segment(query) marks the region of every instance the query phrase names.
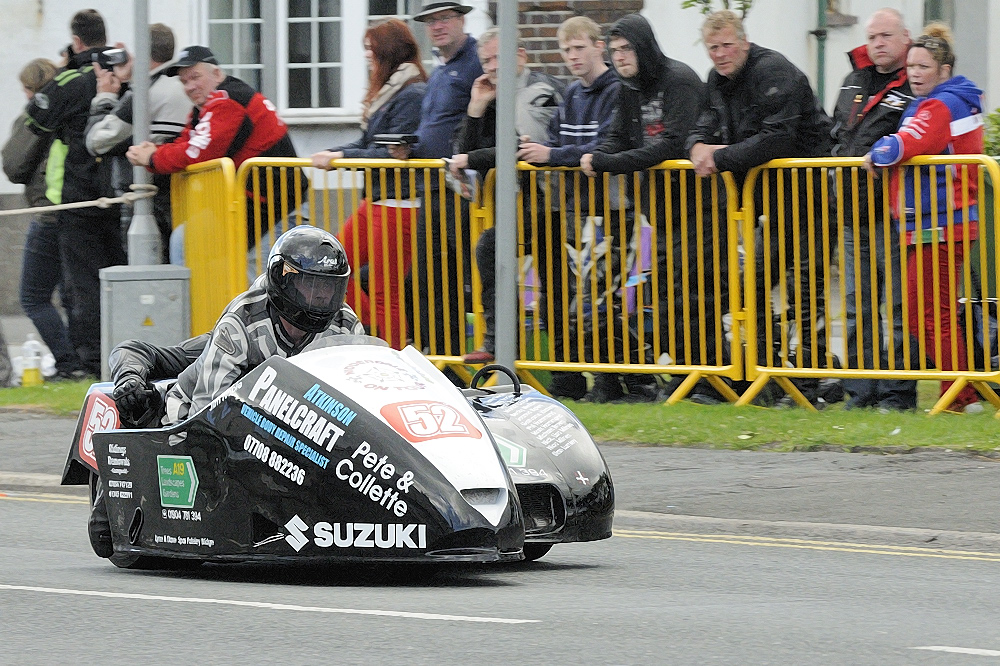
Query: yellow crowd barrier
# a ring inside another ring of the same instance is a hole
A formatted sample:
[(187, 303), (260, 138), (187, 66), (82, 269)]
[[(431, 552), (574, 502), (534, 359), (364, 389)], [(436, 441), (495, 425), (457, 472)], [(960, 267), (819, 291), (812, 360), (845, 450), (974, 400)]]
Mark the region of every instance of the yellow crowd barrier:
[(245, 255), (246, 239), (244, 226), (236, 223), (238, 202), (235, 195), (235, 169), (231, 159), (223, 158), (192, 166), (171, 178), (171, 201), (174, 226), (184, 225), (185, 260), (191, 271), (190, 292), (191, 314), (191, 334), (198, 334), (211, 330), (223, 309), (233, 297), (245, 289)]
[[(909, 238), (889, 210), (894, 200), (905, 205), (903, 188), (869, 176), (860, 159), (776, 160), (750, 171), (740, 191), (730, 173), (698, 178), (688, 161), (667, 162), (643, 173), (586, 178), (579, 170), (518, 166), (517, 237), (520, 266), (517, 369), (521, 372), (552, 370), (678, 375), (686, 377), (667, 402), (680, 401), (704, 377), (731, 401), (747, 405), (772, 379), (804, 406), (809, 404), (799, 379), (930, 379), (955, 381), (932, 412), (943, 410), (968, 382), (999, 407), (1000, 400), (988, 384), (1000, 378), (1000, 355), (995, 330), (1000, 281), (995, 250), (1000, 202), (986, 195), (1000, 179), (997, 163), (980, 155), (923, 157), (905, 165), (934, 182), (940, 174), (967, 195), (939, 206), (936, 187), (924, 205), (940, 217), (941, 235)], [(192, 272), (193, 329), (208, 330), (224, 304), (260, 272), (276, 232), (306, 221), (338, 234), (350, 256), (354, 277), (349, 299), (370, 330), (397, 347), (411, 342), (441, 368), (449, 366), (468, 379), (460, 358), (483, 342), (482, 312), (481, 282), (473, 251), (483, 231), (493, 226), (495, 181), (491, 172), (481, 191), (458, 193), (440, 160), (336, 160), (327, 171), (311, 169), (307, 159), (252, 159), (234, 173), (228, 159), (199, 166), (174, 179), (175, 218), (188, 224), (187, 251)], [(740, 397), (725, 380), (753, 382)], [(970, 181), (979, 186), (977, 203), (968, 194)], [(929, 271), (931, 255), (945, 267)]]
[[(1000, 200), (985, 204), (986, 191), (1000, 181), (1000, 170), (992, 159), (979, 155), (922, 156), (901, 167), (878, 171), (875, 178), (864, 170), (861, 158), (775, 160), (750, 172), (743, 187), (743, 232), (748, 263), (756, 269), (745, 271), (747, 341), (747, 379), (754, 381), (737, 404), (749, 403), (771, 378), (805, 407), (810, 404), (792, 378), (833, 378), (875, 380), (937, 379), (954, 382), (931, 410), (934, 414), (946, 409), (969, 382), (988, 400), (1000, 408), (1000, 400), (988, 383), (999, 379), (997, 340), (990, 341), (990, 306), (1000, 294), (995, 255), (987, 247), (995, 247)], [(892, 203), (918, 220), (928, 217), (931, 230), (911, 232), (891, 214)], [(904, 176), (908, 171), (914, 175), (914, 201), (906, 202)], [(976, 312), (971, 303), (987, 304)], [(962, 195), (953, 197), (956, 182)], [(959, 311), (960, 299), (970, 305)], [(976, 330), (988, 332), (977, 340)], [(934, 184), (943, 179), (943, 192)], [(977, 188), (978, 202), (970, 193)]]
[[(536, 168), (521, 162), (518, 166), (521, 182), (517, 208), (517, 238), (521, 263), (518, 320), (519, 340), (516, 367), (520, 370), (552, 370), (684, 375), (686, 379), (669, 398), (670, 403), (682, 399), (703, 376), (733, 402), (738, 396), (719, 378), (742, 379), (742, 349), (733, 343), (740, 338), (737, 224), (730, 224), (726, 202), (739, 199), (730, 173), (704, 178), (695, 176), (688, 161), (666, 162), (645, 173), (587, 178), (577, 169)], [(494, 179), (488, 179), (483, 197), (486, 225), (492, 225)]]
[(335, 233), (347, 250), (354, 275), (347, 299), (371, 331), (397, 348), (411, 342), (441, 368), (451, 366), (462, 378), (472, 378), (460, 360), (470, 350), (465, 313), (471, 310), (471, 296), (467, 291), (473, 264), (471, 218), (475, 205), (448, 186), (444, 160), (383, 160), (343, 159), (332, 162), (329, 170), (311, 169), (309, 160), (257, 158), (244, 161), (236, 175), (237, 188), (247, 192), (237, 203), (237, 219), (244, 219), (251, 245), (245, 272), (248, 277), (262, 272), (268, 251), (279, 232), (306, 222)]

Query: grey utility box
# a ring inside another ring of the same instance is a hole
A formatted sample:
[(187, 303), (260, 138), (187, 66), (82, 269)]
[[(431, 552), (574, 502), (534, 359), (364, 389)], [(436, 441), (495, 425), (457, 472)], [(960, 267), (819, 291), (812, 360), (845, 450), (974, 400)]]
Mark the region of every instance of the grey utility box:
[(190, 337), (190, 305), (189, 294), (190, 268), (166, 264), (147, 266), (114, 266), (100, 270), (101, 305), (102, 381), (110, 380), (108, 361), (112, 348), (126, 339), (138, 339), (157, 345), (175, 345)]

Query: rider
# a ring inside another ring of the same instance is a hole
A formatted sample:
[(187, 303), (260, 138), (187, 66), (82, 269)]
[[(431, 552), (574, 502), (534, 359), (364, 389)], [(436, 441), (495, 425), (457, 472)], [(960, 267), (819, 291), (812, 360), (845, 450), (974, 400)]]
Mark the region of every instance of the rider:
[[(299, 225), (280, 236), (270, 252), (266, 272), (257, 278), (248, 290), (234, 299), (225, 309), (211, 333), (194, 337), (175, 347), (162, 348), (131, 339), (115, 348), (109, 360), (115, 387), (112, 393), (124, 424), (140, 427), (148, 426), (160, 412), (160, 395), (149, 381), (174, 376), (179, 377), (166, 396), (165, 425), (179, 422), (208, 405), (216, 397), (271, 356), (290, 357), (302, 351), (307, 345), (319, 339), (342, 334), (364, 334), (363, 325), (344, 301), (351, 273), (344, 248), (332, 234), (309, 225)], [(113, 552), (102, 486), (99, 479), (89, 525), (91, 542), (97, 555), (109, 558)]]

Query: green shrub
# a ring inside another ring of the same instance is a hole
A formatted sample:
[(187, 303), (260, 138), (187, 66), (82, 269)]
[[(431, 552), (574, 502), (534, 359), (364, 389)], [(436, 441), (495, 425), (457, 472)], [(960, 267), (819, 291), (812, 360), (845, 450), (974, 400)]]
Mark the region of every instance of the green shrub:
[(996, 109), (987, 115), (985, 125), (985, 146), (984, 150), (985, 154), (992, 156), (1000, 156), (1000, 108)]
[(713, 6), (713, 0), (682, 0), (681, 4), (682, 8), (697, 8), (703, 14), (707, 15), (718, 9), (727, 9), (739, 12), (742, 17), (746, 17), (753, 3), (753, 0), (721, 0), (721, 7), (717, 8)]

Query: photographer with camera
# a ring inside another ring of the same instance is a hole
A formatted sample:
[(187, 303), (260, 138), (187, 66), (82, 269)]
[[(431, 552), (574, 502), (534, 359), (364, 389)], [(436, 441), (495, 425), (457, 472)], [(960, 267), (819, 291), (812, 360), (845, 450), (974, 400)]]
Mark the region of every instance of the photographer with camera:
[[(117, 194), (129, 191), (132, 180), (132, 167), (123, 156), (132, 143), (133, 96), (129, 84), (133, 75), (133, 62), (122, 44), (116, 44), (116, 48), (100, 53), (94, 67), (97, 77), (97, 94), (92, 101), (86, 137), (87, 150), (94, 156), (107, 155), (113, 157), (113, 184)], [(172, 65), (175, 45), (173, 31), (163, 23), (150, 24), (150, 84), (148, 98), (150, 122), (150, 139), (157, 146), (173, 141), (180, 135), (193, 108), (178, 77), (165, 74)], [(170, 234), (172, 230), (170, 214), (170, 176), (155, 174), (152, 183), (159, 188), (153, 200), (153, 212), (162, 237), (163, 263), (167, 261)], [(123, 228), (127, 229), (131, 219), (131, 209), (125, 209), (122, 220)]]
[[(28, 128), (38, 136), (54, 136), (47, 166), (48, 199), (56, 204), (91, 201), (113, 194), (109, 161), (89, 154), (84, 139), (91, 101), (97, 93), (97, 81), (92, 59), (106, 50), (105, 23), (96, 10), (83, 10), (75, 14), (71, 22), (72, 41), (65, 69), (33, 96), (26, 109)], [(119, 205), (106, 208), (92, 207), (58, 211), (60, 251), (66, 281), (73, 299), (73, 315), (69, 320), (70, 341), (80, 355), (84, 371), (99, 377), (101, 368), (100, 268), (127, 263), (119, 223)]]

